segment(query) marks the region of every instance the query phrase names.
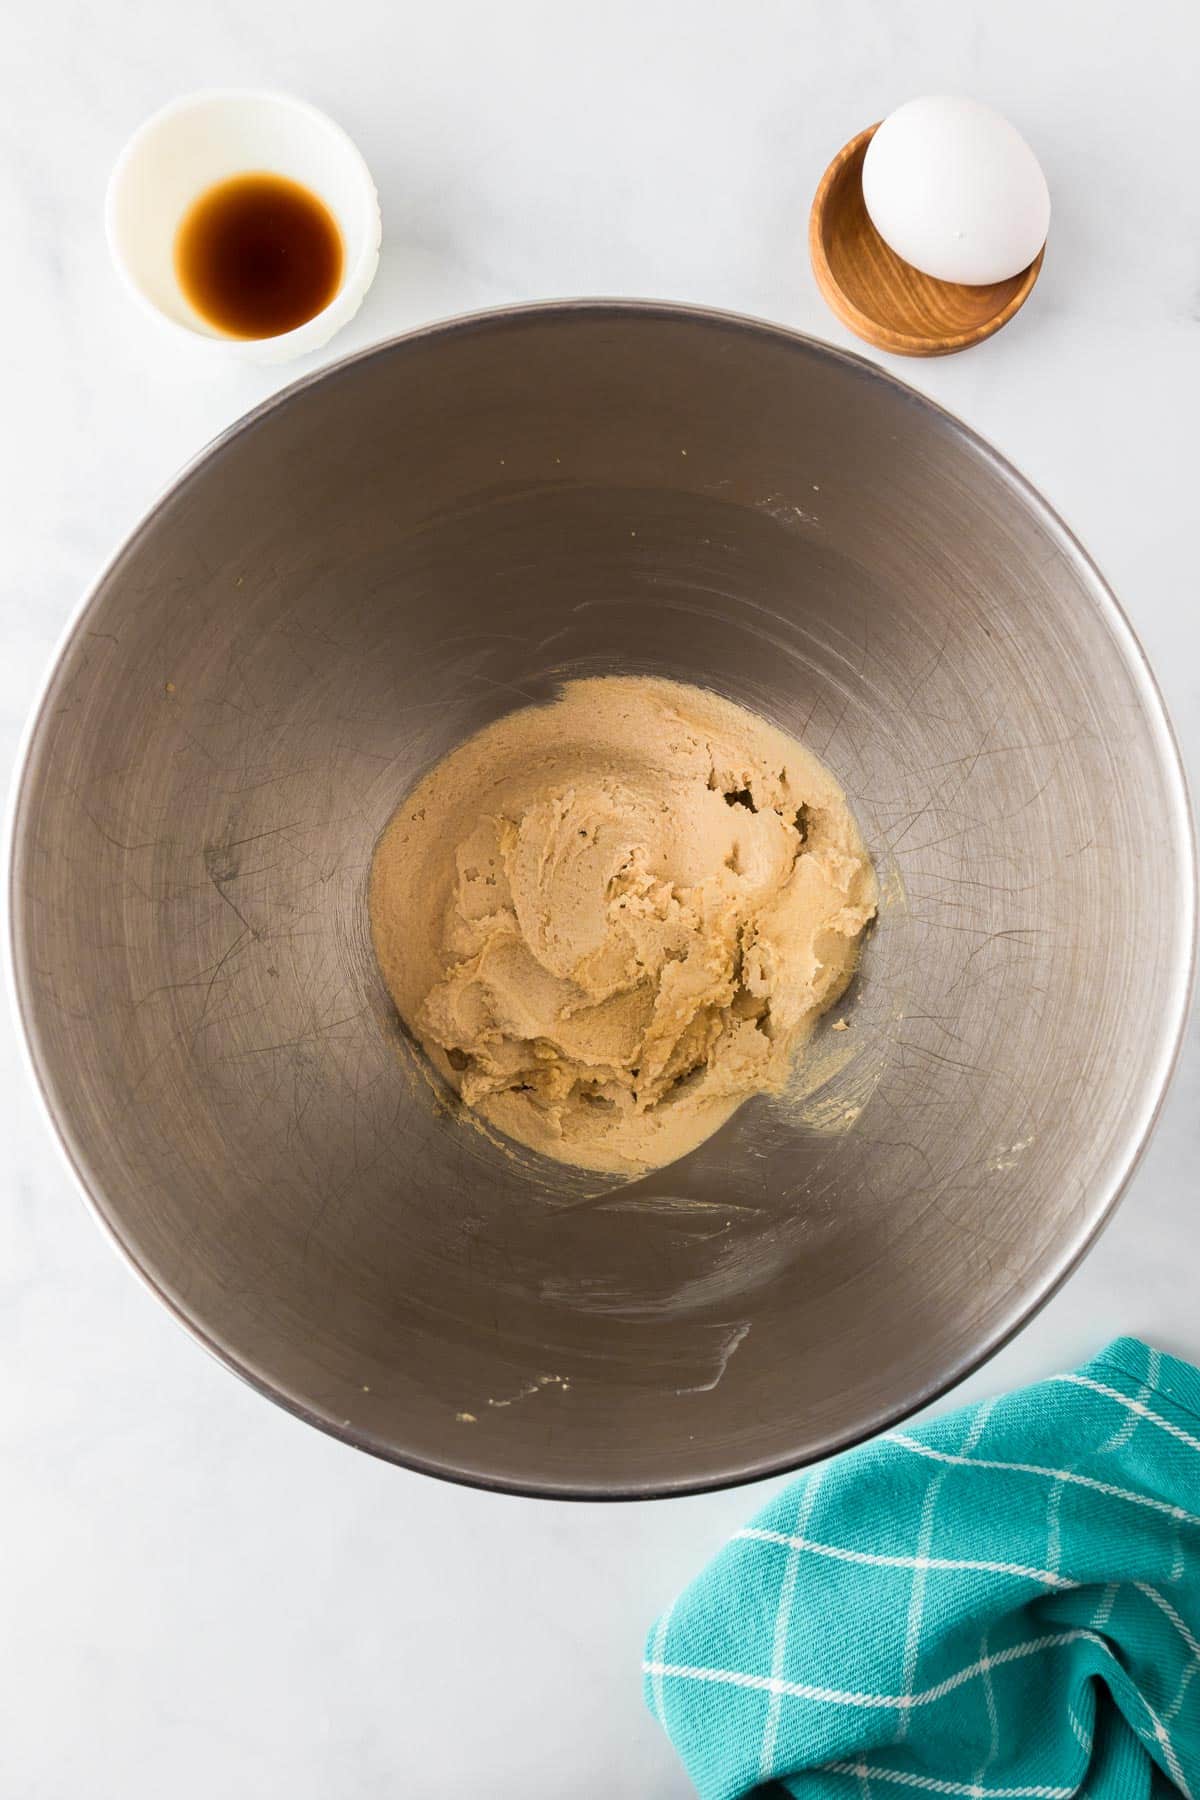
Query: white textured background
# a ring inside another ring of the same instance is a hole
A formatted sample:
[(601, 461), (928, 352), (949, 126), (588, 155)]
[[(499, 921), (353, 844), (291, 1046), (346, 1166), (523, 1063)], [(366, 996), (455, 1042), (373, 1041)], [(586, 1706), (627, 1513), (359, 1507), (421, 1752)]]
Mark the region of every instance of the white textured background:
[[(347, 125), (373, 167), (385, 215), (383, 267), (364, 310), (327, 356), (437, 316), (515, 299), (596, 293), (670, 297), (749, 311), (847, 343), (816, 294), (806, 259), (806, 207), (826, 160), (857, 129), (917, 92), (962, 91), (996, 104), (1024, 130), (1045, 163), (1055, 206), (1046, 271), (1025, 313), (993, 343), (939, 364), (891, 364), (998, 444), (1065, 513), (1115, 584), (1156, 665), (1194, 770), (1200, 743), (1196, 432), (1200, 423), (1200, 191), (1195, 128), (1200, 15), (1192, 0), (1092, 1), (1087, 8), (1026, 0), (985, 8), (971, 0), (604, 0), (437, 0), (204, 0), (10, 0), (0, 36), (0, 759), (7, 767), (47, 656), (80, 591), (177, 465), (288, 375), (220, 364), (158, 335), (115, 286), (102, 243), (102, 194), (110, 162), (139, 119), (175, 93), (206, 85), (275, 84), (309, 96)], [(641, 1633), (661, 1604), (763, 1495), (754, 1491), (625, 1508), (551, 1506), (454, 1490), (356, 1456), (272, 1408), (209, 1361), (135, 1284), (86, 1217), (35, 1113), (6, 1020), (0, 1038), (0, 1787), (4, 1800), (422, 1800), (470, 1794), (501, 1800), (680, 1800), (690, 1789), (640, 1703)], [(1156, 1140), (1116, 1221), (1082, 1270), (1021, 1338), (969, 1385), (978, 1394), (1071, 1364), (1123, 1329), (1200, 1357), (1200, 1059), (1193, 1041)]]

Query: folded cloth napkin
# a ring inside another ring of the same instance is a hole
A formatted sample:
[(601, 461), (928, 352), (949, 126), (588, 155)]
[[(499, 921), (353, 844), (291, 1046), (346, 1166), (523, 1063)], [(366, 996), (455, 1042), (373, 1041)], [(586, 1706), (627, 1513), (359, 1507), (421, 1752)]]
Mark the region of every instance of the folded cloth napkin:
[(705, 1800), (754, 1794), (883, 1800), (925, 1794), (993, 1800), (1136, 1800), (1177, 1793), (1200, 1800), (1200, 1371), (1128, 1338), (1079, 1371), (885, 1437), (802, 1476), (739, 1532), (655, 1625), (644, 1664), (646, 1696)]

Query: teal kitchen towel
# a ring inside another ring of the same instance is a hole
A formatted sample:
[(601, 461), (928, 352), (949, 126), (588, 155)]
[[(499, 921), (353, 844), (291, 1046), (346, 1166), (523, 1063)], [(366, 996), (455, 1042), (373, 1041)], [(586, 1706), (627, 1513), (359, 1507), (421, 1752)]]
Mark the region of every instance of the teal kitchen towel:
[(646, 1699), (682, 1758), (703, 1800), (758, 1794), (889, 1800), (925, 1794), (992, 1800), (1138, 1800), (1177, 1793), (1200, 1800), (1200, 1371), (1124, 1338), (1082, 1370), (879, 1439), (799, 1478), (731, 1540), (651, 1630), (644, 1667)]

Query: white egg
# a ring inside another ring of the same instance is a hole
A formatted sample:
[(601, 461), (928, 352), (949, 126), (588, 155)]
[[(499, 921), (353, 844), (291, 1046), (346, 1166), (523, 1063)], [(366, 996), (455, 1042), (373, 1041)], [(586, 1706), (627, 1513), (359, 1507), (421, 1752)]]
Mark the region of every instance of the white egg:
[(906, 102), (882, 122), (867, 148), (862, 175), (864, 202), (877, 232), (900, 258), (936, 280), (973, 285), (995, 283), (1019, 273), (1033, 261), (1047, 238), (1051, 202), (1043, 172), (1028, 144), (1008, 121), (992, 109), (970, 99), (932, 96)]

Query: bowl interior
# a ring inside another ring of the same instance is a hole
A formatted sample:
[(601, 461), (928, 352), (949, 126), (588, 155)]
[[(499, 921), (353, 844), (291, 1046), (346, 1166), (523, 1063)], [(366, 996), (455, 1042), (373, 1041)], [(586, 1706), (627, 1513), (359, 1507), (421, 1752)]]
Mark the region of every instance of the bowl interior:
[[(1156, 695), (1125, 625), (1085, 556), (1019, 479), (959, 425), (864, 364), (766, 327), (674, 309), (598, 306), (537, 309), (461, 322), (380, 348), (296, 389), (220, 442), (154, 511), (101, 582), (57, 667), (33, 734), (16, 819), (12, 914), (18, 991), (38, 1075), (70, 1154), (102, 1217), (156, 1289), (219, 1355), (281, 1401), (360, 1445), (446, 1474), (551, 1493), (666, 1492), (754, 1475), (829, 1451), (915, 1406), (1000, 1342), (1070, 1266), (1103, 1219), (1149, 1126), (1179, 1035), (1191, 941), (1190, 845), (1177, 762)], [(577, 675), (642, 670), (711, 686), (801, 736), (845, 784), (881, 875), (885, 901), (849, 1005), (850, 1031), (818, 1034), (805, 1098), (752, 1101), (708, 1145), (626, 1187), (499, 1148), (465, 1123), (406, 1042), (372, 961), (364, 895), (374, 843), (401, 795), (436, 758), (482, 724)]]

